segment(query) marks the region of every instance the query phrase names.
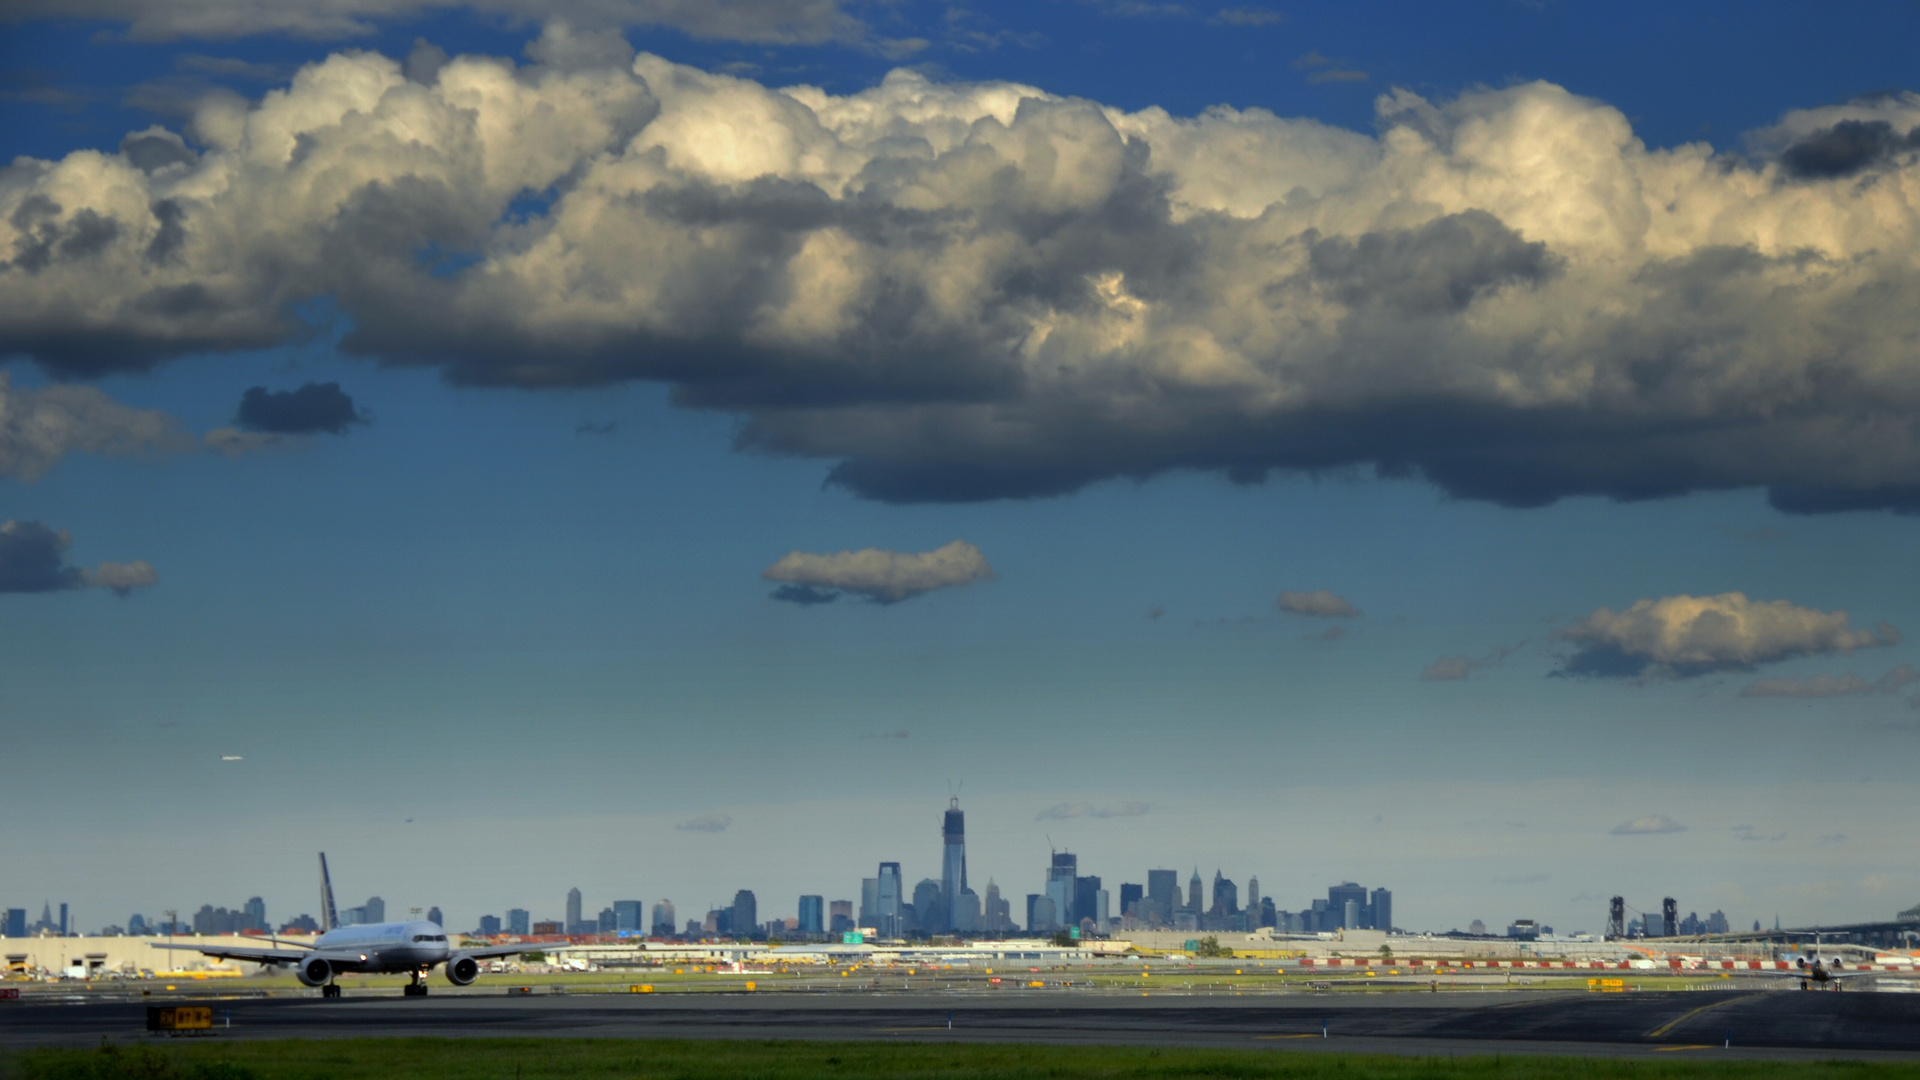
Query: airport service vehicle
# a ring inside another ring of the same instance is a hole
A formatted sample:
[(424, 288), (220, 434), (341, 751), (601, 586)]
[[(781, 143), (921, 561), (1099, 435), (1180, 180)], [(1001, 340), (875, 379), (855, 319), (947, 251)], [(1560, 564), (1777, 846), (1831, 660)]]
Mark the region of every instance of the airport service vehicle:
[(404, 989), (405, 997), (427, 996), (425, 977), (435, 966), (444, 965), (447, 979), (456, 986), (468, 986), (479, 976), (481, 960), (536, 951), (562, 951), (568, 946), (522, 944), (473, 948), (453, 946), (442, 926), (427, 920), (339, 926), (325, 856), (320, 853), (322, 932), (310, 945), (273, 938), (265, 939), (280, 947), (214, 946), (154, 943), (153, 947), (197, 951), (212, 958), (251, 961), (266, 965), (291, 965), (301, 984), (322, 988), (323, 997), (339, 997), (340, 989), (333, 979), (340, 973), (409, 973), (413, 979)]

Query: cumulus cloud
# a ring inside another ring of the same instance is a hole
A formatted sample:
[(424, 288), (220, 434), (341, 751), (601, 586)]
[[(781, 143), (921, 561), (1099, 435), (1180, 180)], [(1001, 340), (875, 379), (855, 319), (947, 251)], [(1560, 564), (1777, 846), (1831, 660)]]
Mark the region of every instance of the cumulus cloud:
[(843, 592), (856, 594), (878, 603), (895, 603), (934, 589), (964, 586), (980, 580), (994, 580), (996, 575), (977, 547), (960, 539), (932, 551), (921, 553), (905, 553), (873, 548), (827, 554), (791, 551), (761, 573), (764, 579), (789, 583), (770, 594), (776, 599), (806, 605), (829, 602)]
[(13, 388), (9, 374), (0, 370), (0, 475), (31, 481), (43, 475), (69, 453), (79, 451), (105, 455), (126, 455), (149, 451), (178, 450), (192, 446), (192, 440), (163, 412), (127, 408), (95, 388), (59, 384), (34, 391)]
[(1303, 616), (1349, 618), (1361, 616), (1361, 612), (1344, 598), (1328, 590), (1322, 589), (1309, 592), (1281, 591), (1274, 604), (1280, 611)]
[(830, 42), (881, 47), (893, 44), (874, 37), (865, 24), (845, 11), (837, 0), (317, 0), (288, 4), (261, 4), (247, 0), (14, 0), (0, 9), (0, 20), (17, 22), (35, 18), (82, 18), (121, 22), (134, 40), (223, 39), (272, 34), (324, 40), (359, 37), (374, 33), (381, 23), (417, 19), (454, 6), (529, 23), (555, 18), (597, 28), (674, 28), (697, 38), (773, 44), (817, 44)]
[(1891, 669), (1877, 679), (1870, 681), (1850, 672), (1836, 677), (1822, 673), (1804, 679), (1776, 678), (1758, 680), (1741, 689), (1740, 696), (1753, 697), (1821, 698), (1894, 692), (1920, 680), (1920, 672), (1904, 662)]
[(250, 431), (274, 434), (344, 433), (351, 425), (367, 423), (367, 419), (349, 396), (335, 382), (319, 383), (308, 382), (294, 391), (273, 391), (257, 386), (244, 391), (234, 422), (241, 428)]
[[(1380, 95), (1374, 136), (1254, 110), (1130, 111), (1011, 83), (938, 83), (904, 70), (855, 95), (760, 84), (615, 49), (600, 20), (549, 32), (525, 63), (473, 55), (413, 64), (360, 51), (331, 56), (251, 103), (229, 93), (195, 100), (180, 147), (150, 131), (120, 154), (86, 150), (0, 169), (0, 346), (70, 377), (146, 367), (184, 353), (255, 348), (296, 338), (301, 302), (328, 297), (352, 328), (342, 348), (389, 363), (433, 365), (454, 383), (541, 388), (657, 380), (683, 405), (736, 413), (742, 450), (823, 458), (831, 481), (866, 497), (905, 502), (1050, 496), (1106, 479), (1202, 468), (1254, 483), (1272, 472), (1362, 467), (1433, 482), (1454, 496), (1528, 507), (1579, 494), (1634, 499), (1762, 485), (1782, 510), (1920, 509), (1920, 391), (1910, 345), (1920, 330), (1920, 161), (1896, 144), (1920, 125), (1920, 95), (1892, 95), (1784, 117), (1753, 155), (1721, 156), (1703, 144), (1650, 151), (1614, 108), (1539, 82), (1433, 102), (1401, 90)], [(220, 23), (229, 1), (88, 0), (67, 15)], [(816, 20), (772, 35), (833, 34), (838, 8), (720, 4), (681, 7), (691, 18)], [(278, 6), (273, 17), (350, 30), (390, 0)]]
[(1686, 831), (1686, 826), (1664, 815), (1653, 815), (1633, 819), (1617, 825), (1610, 830), (1611, 835), (1634, 835), (1676, 833)]
[(1087, 802), (1060, 803), (1039, 812), (1035, 817), (1035, 821), (1064, 820), (1083, 817), (1103, 819), (1140, 816), (1150, 812), (1150, 803), (1130, 800), (1099, 807)]
[(124, 597), (134, 589), (156, 585), (158, 578), (153, 566), (143, 561), (124, 563), (104, 562), (92, 570), (68, 565), (65, 556), (73, 538), (64, 530), (55, 530), (40, 522), (10, 520), (0, 525), (0, 593), (46, 593), (81, 589), (92, 586), (106, 588)]
[(691, 818), (678, 823), (674, 826), (677, 830), (694, 832), (713, 833), (724, 832), (734, 821), (728, 813), (714, 813)]
[(1694, 676), (1715, 672), (1748, 670), (1758, 665), (1801, 656), (1850, 653), (1859, 648), (1890, 645), (1899, 641), (1899, 631), (1883, 622), (1872, 631), (1852, 629), (1846, 611), (1821, 612), (1784, 601), (1758, 602), (1736, 592), (1707, 597), (1677, 596), (1637, 601), (1623, 612), (1602, 608), (1558, 633), (1576, 647), (1559, 672), (1568, 675), (1626, 677), (1663, 674)]

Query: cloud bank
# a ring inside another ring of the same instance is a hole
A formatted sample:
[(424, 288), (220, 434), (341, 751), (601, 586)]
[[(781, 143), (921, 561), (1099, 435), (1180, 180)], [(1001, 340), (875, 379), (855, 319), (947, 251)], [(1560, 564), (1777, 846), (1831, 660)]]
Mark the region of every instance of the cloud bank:
[(1851, 629), (1847, 611), (1820, 612), (1784, 601), (1758, 602), (1736, 592), (1707, 597), (1680, 596), (1639, 600), (1623, 612), (1602, 608), (1558, 633), (1560, 638), (1575, 644), (1576, 650), (1564, 663), (1560, 673), (1583, 676), (1624, 677), (1657, 674), (1696, 676), (1715, 672), (1748, 670), (1758, 665), (1802, 656), (1852, 653), (1857, 648), (1892, 645), (1901, 637), (1896, 629), (1882, 622), (1873, 631)]
[(148, 562), (140, 561), (125, 563), (103, 562), (91, 570), (66, 564), (65, 555), (72, 541), (71, 534), (63, 530), (57, 531), (39, 522), (10, 520), (0, 525), (0, 593), (47, 593), (101, 587), (126, 597), (133, 589), (152, 586), (158, 582), (157, 572)]
[(1142, 816), (1151, 810), (1150, 803), (1130, 800), (1103, 806), (1097, 806), (1086, 802), (1060, 803), (1039, 812), (1035, 817), (1035, 821), (1064, 820), (1083, 817), (1102, 819)]
[(773, 591), (772, 598), (805, 605), (829, 602), (842, 593), (852, 593), (879, 603), (896, 603), (934, 589), (957, 587), (997, 577), (977, 547), (960, 539), (932, 551), (921, 553), (905, 553), (873, 548), (827, 554), (791, 551), (761, 573), (764, 579), (789, 583)]
[(1275, 606), (1282, 612), (1306, 616), (1348, 618), (1360, 616), (1360, 611), (1344, 598), (1328, 590), (1322, 589), (1309, 592), (1283, 591), (1276, 599)]
[(1686, 831), (1686, 826), (1664, 815), (1653, 815), (1634, 819), (1621, 823), (1610, 830), (1611, 835), (1636, 835), (1677, 833)]
[[(554, 27), (528, 51), (532, 65), (482, 55), (406, 63), (366, 52), (334, 55), (251, 103), (224, 91), (195, 102), (185, 139), (150, 129), (116, 155), (88, 150), (0, 169), (0, 348), (72, 378), (147, 367), (190, 352), (257, 348), (298, 337), (300, 303), (328, 297), (350, 327), (343, 348), (390, 364), (432, 365), (455, 383), (537, 389), (648, 380), (670, 384), (680, 404), (738, 414), (741, 449), (830, 460), (829, 480), (866, 497), (904, 502), (1046, 496), (1109, 478), (1200, 468), (1252, 483), (1273, 472), (1361, 467), (1430, 481), (1454, 496), (1528, 507), (1579, 494), (1636, 499), (1763, 485), (1783, 511), (1920, 510), (1920, 256), (1919, 95), (1891, 95), (1788, 115), (1739, 158), (1699, 145), (1649, 151), (1616, 109), (1541, 82), (1432, 102), (1401, 90), (1377, 98), (1377, 137), (1228, 107), (1187, 118), (1105, 106), (1011, 83), (936, 83), (906, 70), (857, 95), (763, 85), (628, 53), (615, 39)], [(227, 0), (188, 5), (94, 0), (75, 13), (220, 24)], [(716, 19), (806, 18), (809, 28), (736, 33), (834, 34), (835, 7), (702, 5)], [(396, 0), (287, 7), (346, 30)]]
[(1776, 678), (1758, 680), (1744, 687), (1739, 694), (1744, 697), (1824, 698), (1882, 693), (1893, 693), (1920, 680), (1920, 672), (1904, 663), (1894, 667), (1877, 679), (1869, 681), (1849, 672), (1837, 677), (1822, 673), (1804, 679)]

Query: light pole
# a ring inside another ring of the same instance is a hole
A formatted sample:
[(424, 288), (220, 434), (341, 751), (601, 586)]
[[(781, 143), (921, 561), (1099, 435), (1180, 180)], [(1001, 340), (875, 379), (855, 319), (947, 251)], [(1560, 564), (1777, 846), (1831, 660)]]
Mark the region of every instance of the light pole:
[(163, 912), (168, 917), (169, 939), (169, 960), (172, 961), (172, 946), (175, 933), (177, 929), (177, 910), (173, 909), (168, 909)]

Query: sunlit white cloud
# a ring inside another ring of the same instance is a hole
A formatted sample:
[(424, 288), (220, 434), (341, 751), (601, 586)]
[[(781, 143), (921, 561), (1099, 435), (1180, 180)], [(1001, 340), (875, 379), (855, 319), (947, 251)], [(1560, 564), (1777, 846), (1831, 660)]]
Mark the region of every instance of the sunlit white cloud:
[(1820, 611), (1783, 601), (1755, 601), (1738, 592), (1705, 597), (1679, 596), (1640, 600), (1621, 612), (1603, 607), (1558, 634), (1577, 648), (1562, 669), (1567, 675), (1632, 676), (1661, 673), (1692, 676), (1718, 671), (1747, 670), (1761, 664), (1802, 656), (1852, 653), (1855, 649), (1896, 644), (1901, 637), (1896, 629), (1884, 622), (1872, 630), (1854, 630), (1846, 611)]
[[(252, 348), (290, 340), (301, 301), (330, 297), (350, 327), (343, 348), (392, 363), (432, 364), (459, 383), (541, 388), (649, 380), (672, 384), (681, 403), (738, 413), (742, 449), (831, 459), (831, 481), (880, 500), (958, 500), (1057, 494), (1106, 478), (1198, 467), (1254, 481), (1272, 471), (1362, 466), (1432, 481), (1454, 495), (1525, 507), (1580, 493), (1634, 499), (1712, 488), (1766, 486), (1781, 509), (1920, 508), (1920, 392), (1910, 343), (1920, 330), (1920, 157), (1904, 149), (1920, 125), (1920, 95), (1892, 95), (1787, 116), (1740, 159), (1697, 145), (1648, 150), (1617, 109), (1539, 82), (1433, 102), (1401, 90), (1379, 96), (1377, 136), (1228, 107), (1181, 119), (1154, 107), (1132, 112), (1012, 83), (938, 83), (904, 70), (855, 95), (768, 85), (629, 54), (616, 35), (578, 19), (578, 31), (554, 23), (520, 63), (496, 57), (333, 55), (253, 102), (223, 90), (189, 102), (188, 140), (149, 129), (116, 154), (88, 150), (0, 169), (0, 347), (70, 376), (141, 368), (196, 351)], [(367, 13), (346, 3), (302, 10), (347, 27)], [(760, 18), (761, 7), (714, 4), (712, 18)], [(214, 19), (222, 5), (175, 5)]]
[(924, 553), (905, 553), (873, 548), (825, 554), (791, 551), (762, 572), (763, 578), (786, 583), (772, 595), (777, 599), (806, 605), (829, 602), (842, 592), (856, 594), (880, 603), (895, 603), (932, 590), (957, 587), (995, 578), (995, 574), (978, 548), (960, 539)]

